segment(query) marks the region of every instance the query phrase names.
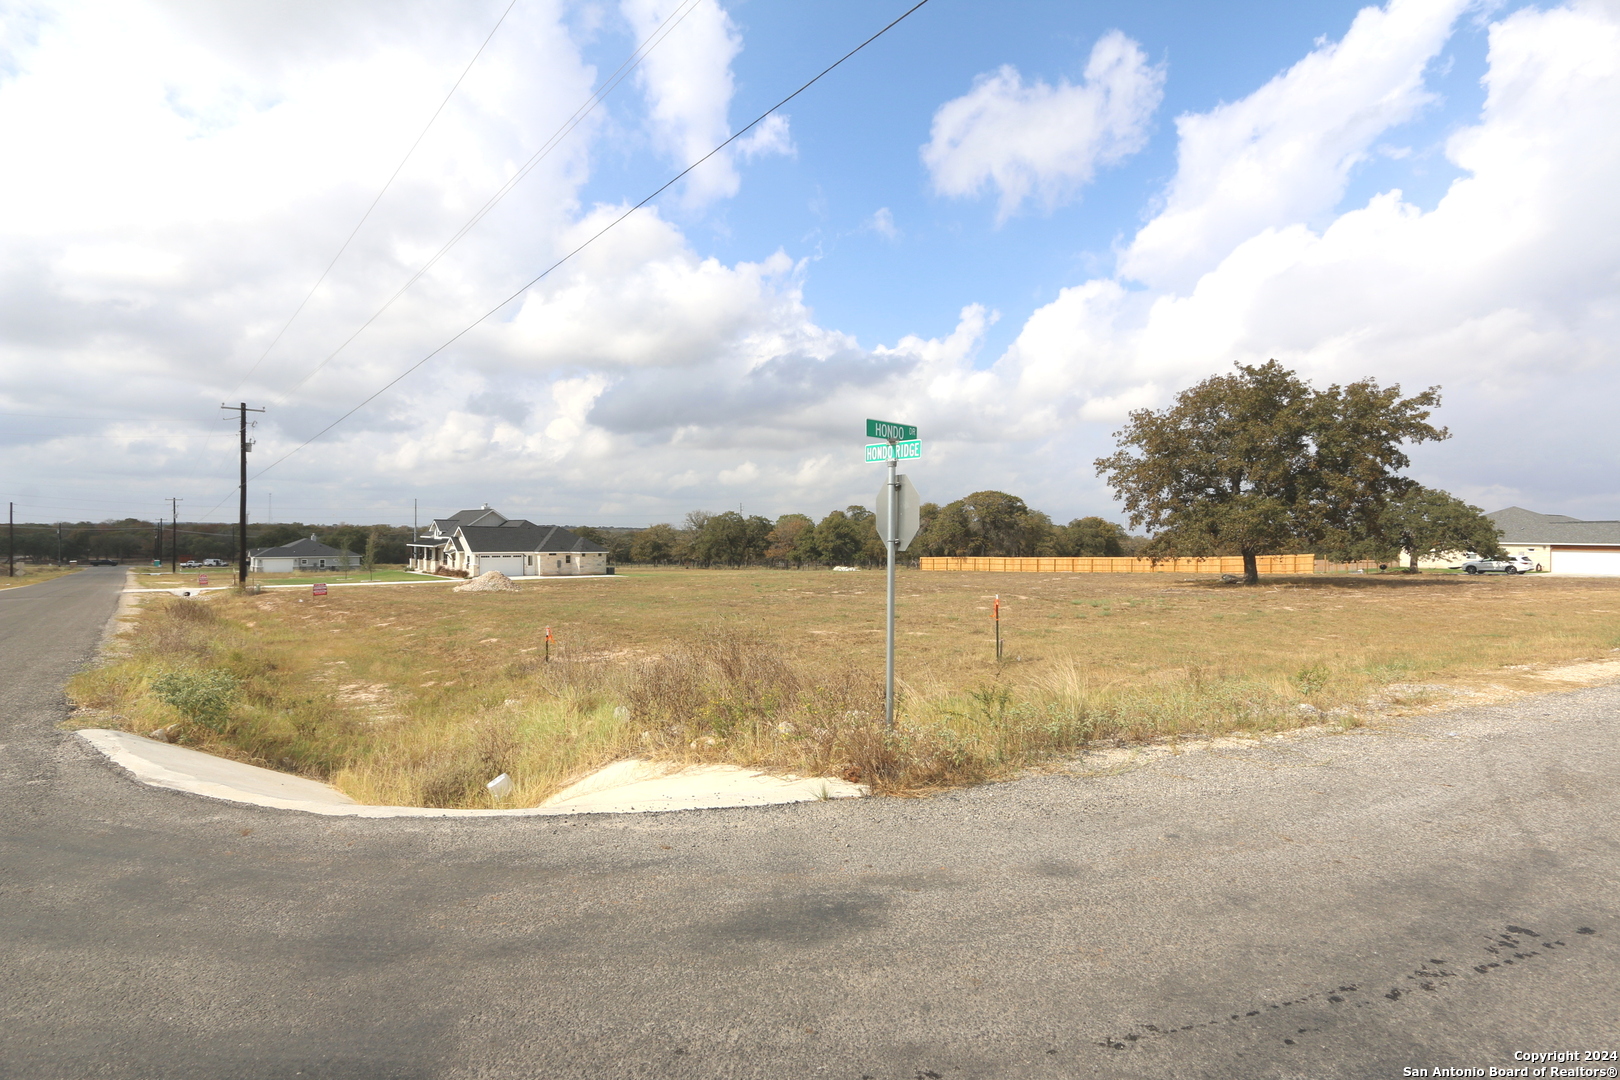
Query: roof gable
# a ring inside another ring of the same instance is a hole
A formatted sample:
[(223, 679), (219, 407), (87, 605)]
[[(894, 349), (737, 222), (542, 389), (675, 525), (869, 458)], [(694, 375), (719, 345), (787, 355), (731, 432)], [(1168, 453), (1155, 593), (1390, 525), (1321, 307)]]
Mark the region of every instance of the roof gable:
[(352, 558), (356, 557), (353, 552), (338, 550), (312, 538), (303, 538), (288, 544), (272, 548), (260, 549), (251, 553), (255, 558), (300, 558), (341, 557), (346, 555)]
[(605, 548), (559, 526), (539, 525), (526, 521), (511, 521), (499, 526), (462, 526), (457, 531), (465, 548), (474, 553), (515, 552), (606, 552)]
[(432, 519), (430, 531), (439, 536), (451, 536), (458, 527), (467, 526), (496, 527), (507, 523), (511, 520), (487, 506), (475, 509), (462, 510), (448, 517)]

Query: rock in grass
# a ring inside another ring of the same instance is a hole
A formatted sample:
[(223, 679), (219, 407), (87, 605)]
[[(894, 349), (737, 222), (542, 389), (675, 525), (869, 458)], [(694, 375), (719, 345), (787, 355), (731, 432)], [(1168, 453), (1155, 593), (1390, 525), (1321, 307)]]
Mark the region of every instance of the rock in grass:
[(519, 591), (517, 586), (505, 575), (501, 572), (492, 570), (470, 580), (463, 584), (454, 587), (453, 592), (476, 592)]

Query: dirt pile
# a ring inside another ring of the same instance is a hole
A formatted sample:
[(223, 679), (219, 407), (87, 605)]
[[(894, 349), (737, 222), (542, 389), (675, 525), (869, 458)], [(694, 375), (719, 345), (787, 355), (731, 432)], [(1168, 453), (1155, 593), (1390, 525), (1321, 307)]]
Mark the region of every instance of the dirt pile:
[(453, 592), (490, 592), (505, 591), (514, 592), (519, 591), (517, 586), (505, 575), (498, 571), (489, 571), (460, 585), (454, 587)]

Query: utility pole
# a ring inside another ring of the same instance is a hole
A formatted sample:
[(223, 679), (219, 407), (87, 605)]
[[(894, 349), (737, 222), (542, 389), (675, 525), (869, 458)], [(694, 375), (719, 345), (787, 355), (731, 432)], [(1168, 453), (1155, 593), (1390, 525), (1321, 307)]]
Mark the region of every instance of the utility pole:
[(238, 558), (238, 586), (245, 586), (248, 575), (247, 519), (247, 474), (246, 455), (252, 448), (253, 443), (247, 437), (247, 412), (265, 413), (263, 408), (251, 409), (243, 402), (236, 406), (221, 404), (222, 409), (240, 411), (240, 464)]
[(170, 553), (172, 565), (172, 573), (178, 574), (177, 506), (178, 498), (171, 497), (171, 534)]
[(63, 524), (60, 520), (58, 523), (58, 557), (56, 561), (58, 566), (62, 564), (62, 538)]
[(8, 503), (8, 576), (15, 577), (14, 555), (14, 503)]

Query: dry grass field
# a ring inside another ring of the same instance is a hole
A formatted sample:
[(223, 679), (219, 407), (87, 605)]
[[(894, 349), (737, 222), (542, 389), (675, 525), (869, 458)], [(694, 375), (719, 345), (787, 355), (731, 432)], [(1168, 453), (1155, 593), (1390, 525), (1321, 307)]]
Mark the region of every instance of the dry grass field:
[[(457, 593), (438, 585), (339, 589), (319, 600), (300, 590), (148, 602), (113, 662), (79, 676), (69, 688), (89, 723), (155, 730), (232, 757), (329, 780), (363, 802), (466, 806), (491, 805), (482, 783), (505, 771), (519, 784), (508, 805), (531, 805), (588, 769), (628, 755), (729, 761), (809, 774), (839, 773), (896, 794), (993, 778), (1105, 741), (1271, 730), (1308, 723), (1356, 724), (1387, 710), (1474, 689), (1499, 694), (1551, 687), (1537, 668), (1620, 655), (1620, 581), (1540, 577), (1322, 575), (1269, 579), (1252, 588), (1168, 575), (902, 573), (899, 586), (900, 719), (895, 734), (882, 731), (883, 573), (756, 570), (637, 570), (611, 578), (526, 582), (517, 593)], [(229, 708), (212, 720), (191, 719), (152, 691), (163, 675), (225, 671)], [(991, 601), (1001, 594), (1005, 660), (994, 660)], [(545, 661), (545, 627), (556, 640)]]

